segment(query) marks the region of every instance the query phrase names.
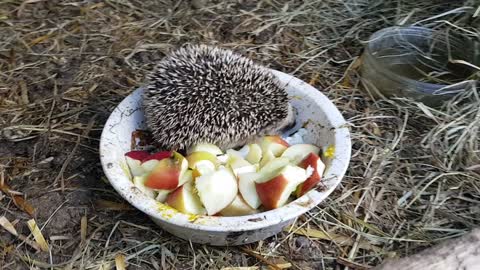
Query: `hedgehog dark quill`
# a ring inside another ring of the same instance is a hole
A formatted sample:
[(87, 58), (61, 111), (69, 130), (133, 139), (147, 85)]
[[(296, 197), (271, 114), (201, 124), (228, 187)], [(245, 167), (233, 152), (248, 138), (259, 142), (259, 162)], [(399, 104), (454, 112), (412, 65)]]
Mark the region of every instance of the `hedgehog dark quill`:
[(144, 105), (147, 124), (157, 144), (165, 149), (186, 149), (198, 143), (213, 143), (223, 149), (232, 148), (254, 141), (260, 136), (280, 134), (284, 129), (291, 126), (294, 121), (294, 112), (288, 101), (288, 95), (274, 75), (266, 68), (245, 57), (228, 50), (216, 47), (203, 45), (189, 45), (174, 51), (159, 62), (154, 70), (149, 76), (149, 80), (144, 96)]

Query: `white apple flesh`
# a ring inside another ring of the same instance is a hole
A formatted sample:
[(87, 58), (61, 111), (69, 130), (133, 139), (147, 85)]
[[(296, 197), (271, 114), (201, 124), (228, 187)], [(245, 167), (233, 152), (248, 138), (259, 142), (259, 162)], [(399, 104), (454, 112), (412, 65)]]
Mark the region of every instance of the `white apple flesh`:
[(173, 152), (167, 151), (162, 151), (150, 155), (142, 160), (141, 166), (142, 168), (146, 173), (152, 171), (157, 165), (160, 161), (166, 158), (171, 157), (172, 153)]
[(195, 183), (196, 189), (198, 190), (198, 194), (202, 203), (206, 209), (208, 215), (213, 215), (219, 212), (230, 204), (235, 198), (238, 192), (238, 186), (236, 177), (231, 170), (223, 167), (221, 167), (215, 172), (197, 177)]
[(289, 146), (289, 144), (279, 136), (264, 136), (260, 141), (260, 146), (262, 150), (262, 152), (265, 152), (270, 151), (275, 157), (279, 157)]
[(318, 155), (320, 151), (320, 148), (314, 145), (308, 144), (297, 144), (291, 146), (285, 150), (281, 156), (283, 158), (288, 158), (292, 163), (296, 165), (299, 163), (306, 157), (311, 153)]
[(249, 145), (248, 146), (248, 153), (245, 158), (247, 161), (253, 164), (259, 163), (262, 157), (262, 151), (261, 147), (257, 144), (251, 144)]
[(143, 159), (144, 159), (150, 155), (148, 152), (144, 151), (130, 151), (125, 154), (125, 156), (126, 162), (128, 166), (133, 177), (140, 176), (148, 172), (144, 170), (141, 165)]
[(222, 150), (217, 146), (213, 144), (205, 143), (201, 144), (198, 144), (192, 147), (187, 153), (190, 154), (194, 152), (208, 152), (216, 156), (221, 155), (223, 154)]
[(259, 179), (261, 174), (253, 172), (251, 173), (246, 173), (239, 175), (238, 180), (239, 178), (238, 184), (240, 193), (247, 204), (254, 209), (257, 209), (261, 204), (261, 202), (256, 189), (255, 180)]
[(190, 181), (178, 188), (173, 192), (169, 194), (166, 200), (167, 204), (172, 207), (183, 213), (188, 214), (202, 215), (206, 213), (205, 209), (202, 205), (200, 200), (198, 196), (194, 190), (193, 181)]
[(240, 195), (237, 195), (231, 204), (227, 206), (227, 207), (220, 211), (221, 216), (242, 216), (256, 213), (259, 212), (249, 206), (243, 199)]

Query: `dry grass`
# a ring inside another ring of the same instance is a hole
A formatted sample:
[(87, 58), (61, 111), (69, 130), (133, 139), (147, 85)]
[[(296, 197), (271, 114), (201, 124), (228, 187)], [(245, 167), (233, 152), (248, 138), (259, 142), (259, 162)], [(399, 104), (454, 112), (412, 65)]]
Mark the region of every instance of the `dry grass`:
[[(477, 5), (472, 1), (365, 1), (361, 0), (339, 1), (209, 1), (200, 9), (194, 9), (189, 1), (148, 1), (128, 0), (82, 1), (2, 0), (0, 4), (0, 122), (1, 133), (0, 156), (1, 171), (0, 216), (5, 216), (18, 232), (18, 237), (2, 229), (0, 236), (0, 267), (7, 269), (109, 269), (116, 265), (120, 270), (125, 262), (132, 269), (218, 269), (241, 266), (301, 269), (366, 269), (379, 263), (385, 258), (410, 254), (442, 240), (463, 234), (480, 223), (480, 150), (479, 145), (480, 99), (474, 90), (441, 108), (434, 109), (408, 100), (375, 101), (361, 91), (355, 76), (348, 75), (361, 52), (362, 44), (372, 32), (389, 25), (417, 23), (434, 27), (461, 27), (475, 33), (479, 25)], [(332, 99), (350, 122), (354, 149), (350, 168), (340, 188), (326, 201), (297, 221), (294, 227), (284, 233), (261, 242), (243, 247), (217, 248), (192, 244), (178, 239), (156, 228), (147, 218), (124, 203), (106, 183), (98, 160), (98, 142), (103, 123), (119, 101), (142, 83), (146, 72), (170, 49), (187, 42), (202, 42), (234, 49), (271, 67), (293, 74), (317, 87)], [(31, 218), (27, 213), (32, 206), (35, 211), (32, 215), (49, 244), (50, 252), (37, 251), (26, 223)]]

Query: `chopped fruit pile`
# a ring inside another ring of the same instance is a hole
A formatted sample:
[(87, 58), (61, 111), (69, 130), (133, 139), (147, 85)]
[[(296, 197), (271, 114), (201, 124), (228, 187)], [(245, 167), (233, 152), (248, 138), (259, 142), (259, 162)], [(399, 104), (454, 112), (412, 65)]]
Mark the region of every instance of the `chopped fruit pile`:
[(238, 216), (251, 214), (280, 207), (286, 204), (292, 195), (298, 197), (302, 196), (317, 185), (320, 181), (325, 167), (319, 156), (320, 148), (309, 144), (300, 144), (290, 145), (279, 136), (265, 136), (256, 143), (247, 145), (238, 150), (230, 149), (223, 153), (221, 149), (211, 144), (199, 144), (188, 151), (186, 157), (175, 151), (164, 151), (152, 154), (145, 151), (132, 151), (125, 154), (126, 160), (133, 178), (134, 185), (148, 196), (168, 205), (185, 214), (225, 216)]

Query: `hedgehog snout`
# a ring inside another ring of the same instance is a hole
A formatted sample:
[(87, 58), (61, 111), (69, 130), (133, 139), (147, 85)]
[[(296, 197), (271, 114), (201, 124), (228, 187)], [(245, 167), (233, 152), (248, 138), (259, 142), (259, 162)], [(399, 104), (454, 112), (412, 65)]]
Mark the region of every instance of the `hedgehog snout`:
[(296, 118), (296, 116), (295, 118), (296, 112), (293, 106), (289, 103), (288, 104), (288, 113), (286, 118), (280, 123), (278, 127), (277, 132), (282, 133), (294, 127)]
[(271, 125), (263, 129), (257, 136), (274, 135), (280, 135), (294, 126), (295, 126), (296, 115), (296, 111), (290, 103), (288, 103), (288, 111), (287, 116), (279, 121), (273, 125)]

